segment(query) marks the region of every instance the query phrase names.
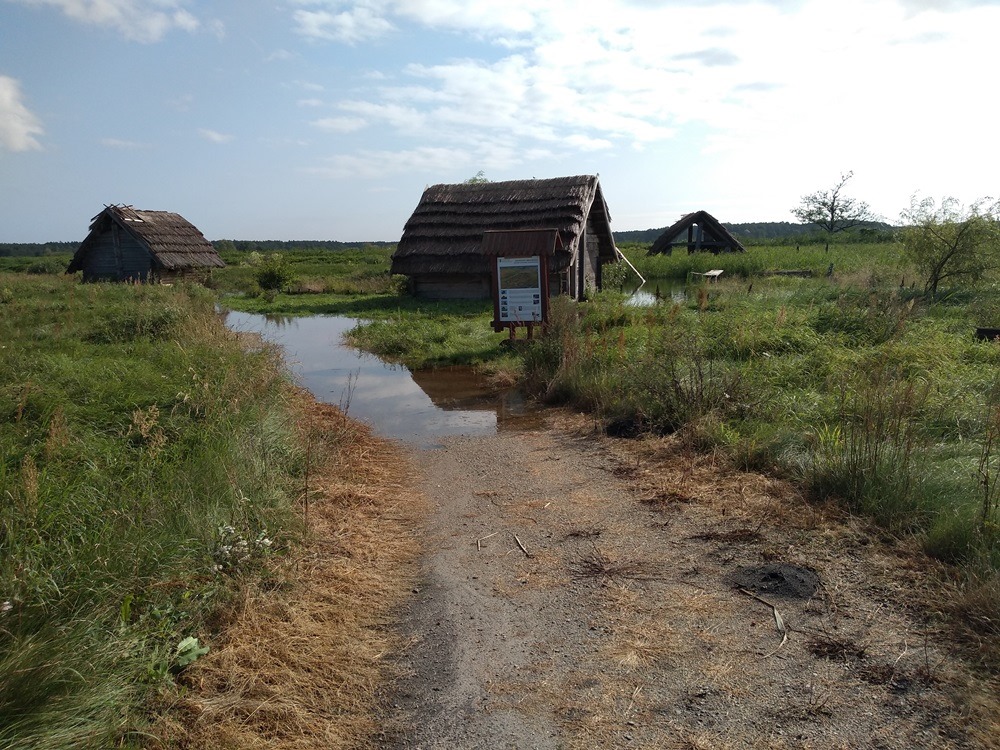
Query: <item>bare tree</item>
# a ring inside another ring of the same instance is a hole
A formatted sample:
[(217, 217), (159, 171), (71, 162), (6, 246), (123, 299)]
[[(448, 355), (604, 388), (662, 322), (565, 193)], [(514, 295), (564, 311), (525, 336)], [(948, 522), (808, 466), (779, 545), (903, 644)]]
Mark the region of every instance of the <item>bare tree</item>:
[(835, 233), (846, 230), (865, 223), (879, 220), (878, 216), (874, 214), (866, 203), (844, 195), (844, 187), (853, 176), (853, 170), (841, 175), (839, 182), (832, 189), (819, 191), (803, 196), (799, 206), (792, 209), (791, 213), (804, 223), (817, 225), (831, 236)]

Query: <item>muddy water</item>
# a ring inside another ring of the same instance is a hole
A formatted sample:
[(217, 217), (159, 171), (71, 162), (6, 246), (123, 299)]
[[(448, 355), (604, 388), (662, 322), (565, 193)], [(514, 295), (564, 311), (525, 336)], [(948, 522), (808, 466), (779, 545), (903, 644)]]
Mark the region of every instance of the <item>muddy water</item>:
[(280, 345), (298, 381), (321, 401), (341, 406), (353, 417), (370, 424), (378, 434), (426, 447), (433, 446), (436, 438), (451, 435), (492, 435), (503, 425), (513, 426), (525, 417), (525, 404), (514, 394), (498, 395), (491, 391), (484, 380), (467, 368), (445, 368), (412, 372), (403, 366), (387, 364), (375, 356), (343, 344), (343, 335), (357, 324), (356, 319), (333, 316), (317, 316), (297, 318), (281, 318), (237, 312), (226, 312), (226, 323), (233, 330), (258, 333), (267, 341)]

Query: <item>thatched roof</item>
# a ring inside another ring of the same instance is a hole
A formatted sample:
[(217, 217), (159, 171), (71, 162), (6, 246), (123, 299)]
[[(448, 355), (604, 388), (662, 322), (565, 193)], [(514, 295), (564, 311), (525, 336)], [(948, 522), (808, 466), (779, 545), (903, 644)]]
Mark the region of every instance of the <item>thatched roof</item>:
[(674, 224), (666, 229), (653, 244), (649, 251), (649, 255), (662, 253), (670, 254), (674, 246), (687, 246), (690, 250), (693, 243), (688, 242), (686, 233), (694, 224), (702, 228), (704, 235), (699, 249), (715, 253), (726, 251), (745, 252), (745, 247), (722, 224), (706, 211), (702, 210), (686, 214)]
[(480, 250), (482, 254), (489, 257), (508, 256), (533, 256), (552, 255), (562, 250), (562, 243), (559, 231), (555, 229), (527, 229), (525, 230), (488, 230), (484, 232)]
[(84, 258), (101, 234), (110, 229), (113, 222), (130, 234), (151, 252), (155, 266), (170, 271), (179, 271), (198, 268), (220, 268), (226, 266), (212, 245), (196, 227), (178, 214), (169, 212), (137, 210), (130, 206), (120, 205), (110, 205), (91, 220), (90, 232), (76, 252), (68, 268), (68, 272), (82, 270)]
[(596, 175), (585, 175), (547, 179), (481, 183), (441, 184), (426, 188), (414, 212), (405, 225), (402, 237), (392, 258), (391, 273), (483, 273), (489, 268), (482, 250), (484, 232), (539, 229), (553, 229), (559, 232), (563, 248), (552, 261), (553, 268), (566, 268), (572, 261), (589, 216), (598, 238), (600, 258), (607, 261), (617, 260), (617, 256), (610, 227), (610, 215)]

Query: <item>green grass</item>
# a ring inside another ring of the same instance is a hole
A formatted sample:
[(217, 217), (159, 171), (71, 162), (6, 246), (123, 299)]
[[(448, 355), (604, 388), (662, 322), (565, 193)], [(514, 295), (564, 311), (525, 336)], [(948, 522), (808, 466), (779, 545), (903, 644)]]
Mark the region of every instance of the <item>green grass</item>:
[(832, 244), (828, 252), (823, 245), (811, 244), (798, 247), (761, 245), (748, 247), (746, 253), (724, 253), (717, 255), (706, 253), (689, 254), (683, 249), (676, 250), (670, 255), (648, 256), (649, 244), (633, 243), (621, 249), (646, 278), (687, 280), (691, 272), (700, 273), (713, 269), (724, 269), (726, 278), (736, 276), (742, 279), (750, 279), (768, 272), (783, 270), (809, 270), (816, 276), (826, 276), (832, 263), (834, 273), (841, 276), (876, 273), (898, 283), (902, 280), (908, 285), (914, 280), (909, 272), (904, 274), (901, 245), (894, 243), (860, 244)]
[(806, 279), (762, 276), (693, 285), (681, 304), (667, 300), (647, 309), (623, 307), (621, 295), (605, 294), (582, 306), (557, 305), (550, 336), (527, 354), (528, 385), (543, 398), (597, 411), (612, 424), (657, 432), (689, 431), (702, 443), (727, 449), (742, 466), (788, 475), (816, 497), (835, 496), (856, 511), (868, 514), (890, 529), (922, 535), (930, 553), (990, 576), (1000, 567), (1000, 523), (996, 503), (985, 505), (977, 473), (989, 423), (988, 404), (1000, 358), (1000, 346), (975, 340), (973, 328), (996, 319), (997, 290), (985, 287), (930, 302), (890, 281), (902, 267), (875, 265), (860, 274)]
[[(259, 282), (258, 270), (270, 260), (278, 260), (287, 269), (289, 280), (280, 291), (293, 295), (322, 296), (334, 298), (392, 294), (399, 293), (401, 281), (389, 275), (389, 261), (393, 247), (371, 246), (363, 249), (320, 250), (290, 250), (271, 253), (243, 252), (226, 252), (221, 254), (228, 267), (213, 271), (211, 285), (222, 293), (255, 299), (266, 295)], [(271, 300), (266, 299), (257, 304), (265, 304)], [(244, 311), (257, 311), (240, 307)]]
[(34, 274), (60, 274), (64, 273), (69, 264), (72, 257), (72, 253), (55, 253), (50, 255), (38, 256), (0, 256), (0, 272), (16, 272)]
[(186, 661), (177, 649), (183, 638), (210, 636), (207, 619), (233, 588), (235, 580), (294, 533), (290, 512), (291, 477), (302, 462), (294, 442), (282, 365), (268, 349), (248, 353), (213, 313), (214, 298), (203, 290), (179, 286), (83, 285), (67, 277), (0, 274), (0, 611), (0, 747), (110, 747), (142, 729), (144, 702)]

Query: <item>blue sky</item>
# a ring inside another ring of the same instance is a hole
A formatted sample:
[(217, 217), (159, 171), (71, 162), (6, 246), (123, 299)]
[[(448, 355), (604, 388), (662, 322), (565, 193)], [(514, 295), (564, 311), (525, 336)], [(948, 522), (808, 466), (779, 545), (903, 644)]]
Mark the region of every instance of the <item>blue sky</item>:
[(0, 243), (82, 240), (90, 218), (111, 202), (182, 213), (211, 239), (274, 239), (397, 240), (425, 185), (466, 180), (481, 171), (493, 180), (599, 173), (616, 231), (666, 226), (688, 211), (706, 209), (722, 221), (793, 221), (789, 211), (803, 194), (834, 185), (842, 173), (853, 170), (848, 192), (893, 221), (915, 194), (972, 201), (996, 193), (1000, 162), (992, 87), (1000, 64), (1000, 0), (823, 0), (692, 2), (681, 0), (359, 0), (0, 0)]

